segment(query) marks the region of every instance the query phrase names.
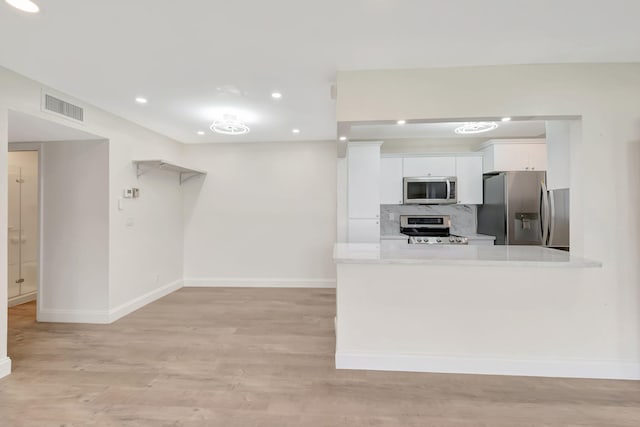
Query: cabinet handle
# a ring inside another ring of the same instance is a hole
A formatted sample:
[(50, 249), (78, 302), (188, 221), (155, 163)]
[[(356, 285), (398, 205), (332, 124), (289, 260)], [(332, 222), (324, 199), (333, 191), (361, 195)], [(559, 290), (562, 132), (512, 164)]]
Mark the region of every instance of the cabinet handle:
[(379, 224), (379, 221), (376, 221), (376, 224)]
[(535, 170), (535, 167), (532, 167), (531, 170)]

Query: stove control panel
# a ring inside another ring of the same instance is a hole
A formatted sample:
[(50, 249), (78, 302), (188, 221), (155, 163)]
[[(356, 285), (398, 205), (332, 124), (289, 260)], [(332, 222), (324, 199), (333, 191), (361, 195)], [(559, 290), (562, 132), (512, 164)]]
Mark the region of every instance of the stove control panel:
[(464, 237), (457, 236), (441, 237), (433, 237), (413, 236), (409, 236), (409, 244), (419, 244), (442, 245), (468, 245), (468, 239)]

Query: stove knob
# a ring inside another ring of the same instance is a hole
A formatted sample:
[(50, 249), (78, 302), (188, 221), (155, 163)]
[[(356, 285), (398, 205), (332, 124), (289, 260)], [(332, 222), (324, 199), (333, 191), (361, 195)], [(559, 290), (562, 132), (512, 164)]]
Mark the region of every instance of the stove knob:
[(460, 243), (464, 240), (462, 238), (458, 238), (457, 237), (456, 242)]
[(455, 242), (455, 238), (451, 236), (450, 238), (449, 236), (449, 242)]
[(443, 242), (441, 241), (443, 240), (439, 238), (438, 237), (436, 241), (439, 243)]

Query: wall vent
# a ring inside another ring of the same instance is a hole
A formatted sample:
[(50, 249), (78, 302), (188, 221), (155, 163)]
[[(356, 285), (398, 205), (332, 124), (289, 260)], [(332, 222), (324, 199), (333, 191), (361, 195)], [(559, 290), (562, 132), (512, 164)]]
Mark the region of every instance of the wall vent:
[(80, 122), (84, 122), (84, 113), (83, 108), (80, 107), (45, 93), (43, 106), (45, 110), (55, 113)]

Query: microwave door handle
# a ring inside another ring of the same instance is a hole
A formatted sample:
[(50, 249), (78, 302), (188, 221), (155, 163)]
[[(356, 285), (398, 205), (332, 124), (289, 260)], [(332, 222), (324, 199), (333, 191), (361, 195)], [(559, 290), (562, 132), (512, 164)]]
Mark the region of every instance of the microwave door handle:
[(449, 179), (446, 180), (447, 190), (447, 200), (450, 200), (452, 198), (451, 195), (451, 183)]

